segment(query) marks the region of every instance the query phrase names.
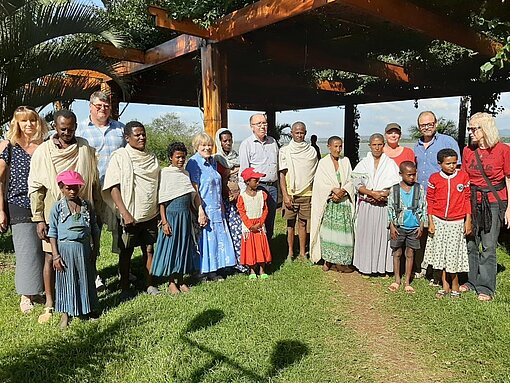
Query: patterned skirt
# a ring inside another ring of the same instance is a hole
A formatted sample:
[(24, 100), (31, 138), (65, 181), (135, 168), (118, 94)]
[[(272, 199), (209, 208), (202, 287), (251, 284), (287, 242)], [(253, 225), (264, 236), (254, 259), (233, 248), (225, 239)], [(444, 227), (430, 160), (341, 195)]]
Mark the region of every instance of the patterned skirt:
[(231, 201), (227, 198), (223, 199), (225, 210), (225, 215), (232, 240), (236, 257), (236, 264), (239, 265), (240, 263), (241, 247), (242, 225), (242, 221), (237, 208), (235, 201)]
[(443, 270), (450, 273), (469, 272), (469, 266), (466, 237), (464, 235), (464, 220), (452, 221), (445, 221), (433, 216), (433, 221), (435, 225), (435, 233), (433, 237), (428, 236), (424, 256), (424, 261), (431, 265), (434, 269)]
[(326, 206), (320, 229), (321, 253), (323, 259), (328, 262), (340, 265), (348, 265), (352, 264), (354, 246), (353, 235), (353, 223), (351, 206), (350, 201), (346, 200), (339, 203), (329, 202)]

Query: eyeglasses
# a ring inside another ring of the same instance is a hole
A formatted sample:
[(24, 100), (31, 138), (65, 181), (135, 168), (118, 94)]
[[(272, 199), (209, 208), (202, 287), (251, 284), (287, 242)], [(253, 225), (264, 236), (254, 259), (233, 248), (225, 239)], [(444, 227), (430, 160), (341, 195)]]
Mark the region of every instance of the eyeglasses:
[(473, 127), (469, 127), (468, 126), (467, 131), (469, 131), (473, 133), (482, 128), (479, 126), (471, 126)]
[(434, 122), (429, 122), (431, 123), (419, 124), (419, 128), (422, 129), (429, 129), (434, 127), (436, 123)]
[(256, 123), (252, 123), (251, 125), (258, 126), (256, 127), (268, 126), (268, 123), (266, 122), (260, 122)]
[(111, 109), (110, 108), (110, 105), (106, 104), (90, 104), (93, 105), (98, 111), (102, 109), (107, 110)]

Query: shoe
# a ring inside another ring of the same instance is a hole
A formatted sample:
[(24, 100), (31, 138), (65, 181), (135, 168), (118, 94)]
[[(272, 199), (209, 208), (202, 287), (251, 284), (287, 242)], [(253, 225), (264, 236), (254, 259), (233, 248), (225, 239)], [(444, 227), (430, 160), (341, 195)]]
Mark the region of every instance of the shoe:
[(31, 313), (34, 307), (34, 306), (29, 297), (23, 295), (21, 296), (20, 307), (21, 311), (23, 314), (27, 314)]
[(429, 283), (429, 286), (436, 287), (440, 287), (440, 283), (434, 279), (431, 279)]
[(257, 275), (254, 273), (253, 273), (249, 275), (248, 279), (251, 280), (255, 280), (257, 279)]
[(44, 324), (46, 323), (52, 318), (54, 309), (53, 307), (45, 307), (44, 309), (44, 313), (39, 316), (38, 319), (38, 323), (40, 324)]
[(147, 289), (147, 294), (152, 295), (158, 295), (162, 293), (157, 289), (157, 288), (153, 286), (149, 286)]
[(451, 291), (450, 294), (450, 298), (455, 299), (459, 298), (461, 297), (461, 293), (458, 291)]
[(104, 291), (106, 287), (105, 286), (100, 276), (98, 274), (96, 277), (95, 284), (96, 290), (97, 292), (101, 292)]
[(268, 274), (264, 273), (262, 274), (260, 274), (260, 279), (264, 280), (269, 278)]
[(442, 299), (448, 295), (448, 294), (445, 290), (441, 289), (442, 290), (438, 290), (435, 295), (436, 299)]
[(422, 270), (421, 272), (417, 272), (414, 274), (414, 278), (416, 279), (420, 279), (425, 277), (426, 273), (426, 270)]

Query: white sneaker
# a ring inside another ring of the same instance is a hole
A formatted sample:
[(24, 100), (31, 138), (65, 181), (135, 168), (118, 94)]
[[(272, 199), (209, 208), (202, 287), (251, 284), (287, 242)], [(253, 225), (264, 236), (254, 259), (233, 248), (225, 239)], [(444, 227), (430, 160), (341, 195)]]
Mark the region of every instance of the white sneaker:
[(95, 285), (97, 292), (100, 292), (105, 290), (105, 286), (100, 276), (98, 274), (95, 281)]

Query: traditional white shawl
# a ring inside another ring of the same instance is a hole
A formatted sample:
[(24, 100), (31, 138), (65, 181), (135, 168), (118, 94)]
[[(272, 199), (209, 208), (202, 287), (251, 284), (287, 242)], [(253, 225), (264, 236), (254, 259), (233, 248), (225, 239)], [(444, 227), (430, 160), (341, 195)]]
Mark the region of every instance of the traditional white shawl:
[[(79, 196), (82, 198), (94, 203), (94, 188), (99, 195), (99, 185), (96, 154), (94, 148), (90, 147), (85, 139), (76, 137), (76, 143), (71, 145), (64, 149), (58, 148), (53, 141), (53, 136), (50, 139), (42, 143), (34, 152), (32, 156), (28, 181), (28, 192), (30, 199), (36, 198), (35, 194), (42, 188), (46, 189), (46, 194), (44, 200), (44, 217), (47, 223), (49, 221), (52, 205), (62, 197), (56, 178), (59, 173), (66, 170), (74, 170), (82, 175), (86, 184), (80, 190)], [(35, 209), (36, 203), (31, 203), (32, 207), (32, 212), (35, 216)]]
[(317, 166), (318, 160), (316, 151), (309, 143), (305, 142), (298, 143), (293, 140), (286, 146), (281, 148), (279, 154), (279, 170), (287, 169), (288, 173), (288, 181), (287, 188), (290, 195), (298, 195), (307, 189), (312, 185)]
[(215, 141), (216, 148), (217, 152), (213, 158), (225, 168), (229, 169), (240, 166), (240, 162), (238, 153), (233, 149), (234, 139), (232, 134), (232, 150), (227, 155), (224, 151), (221, 145), (220, 137), (221, 133), (229, 129), (225, 128), (221, 128), (216, 132)]
[(310, 256), (313, 262), (317, 262), (321, 259), (320, 228), (322, 220), (330, 193), (335, 188), (341, 187), (348, 193), (344, 198), (350, 202), (352, 214), (354, 211), (354, 198), (355, 194), (353, 185), (351, 181), (351, 165), (348, 157), (341, 157), (338, 162), (339, 163), (340, 183), (337, 179), (335, 168), (330, 154), (319, 161), (316, 171), (313, 183), (313, 192), (311, 202), (310, 246)]
[(194, 193), (195, 191), (194, 187), (192, 186), (189, 174), (186, 170), (170, 165), (170, 166), (162, 169), (158, 194), (158, 203), (162, 204), (166, 202), (189, 193)]
[(375, 169), (373, 155), (369, 152), (365, 158), (360, 161), (353, 171), (352, 176), (353, 182), (357, 191), (362, 186), (364, 186), (370, 190), (376, 190), (378, 191), (389, 188), (400, 181), (399, 169), (395, 162), (389, 157), (383, 153), (380, 158), (377, 169)]
[[(118, 149), (112, 153), (108, 167), (106, 171), (103, 189), (103, 198), (106, 203), (115, 210), (115, 206), (110, 193), (109, 189), (115, 185), (119, 185), (123, 203), (136, 221), (143, 222), (152, 219), (158, 214), (157, 197), (157, 192), (159, 184), (159, 176), (160, 170), (158, 160), (153, 154), (135, 149), (128, 144), (125, 148)], [(110, 221), (109, 225), (114, 223)]]

